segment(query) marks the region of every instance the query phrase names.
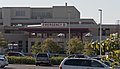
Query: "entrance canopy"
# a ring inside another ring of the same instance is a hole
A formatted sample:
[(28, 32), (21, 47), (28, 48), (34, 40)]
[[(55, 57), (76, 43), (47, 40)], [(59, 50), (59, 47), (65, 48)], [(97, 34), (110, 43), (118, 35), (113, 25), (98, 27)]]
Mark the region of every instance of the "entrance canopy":
[[(27, 31), (28, 32), (39, 32), (52, 31), (50, 32), (55, 31), (61, 32), (59, 31), (68, 32), (69, 30), (69, 28), (46, 28), (38, 27), (40, 28), (36, 27), (27, 27), (25, 28), (19, 28), (19, 30)], [(89, 32), (89, 29), (87, 28), (70, 28), (71, 33), (72, 32), (76, 32), (85, 33)]]

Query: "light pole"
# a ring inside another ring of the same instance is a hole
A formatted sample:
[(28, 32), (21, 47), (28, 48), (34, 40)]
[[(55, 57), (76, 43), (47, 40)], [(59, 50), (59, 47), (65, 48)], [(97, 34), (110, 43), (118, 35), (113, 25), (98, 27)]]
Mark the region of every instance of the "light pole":
[(59, 33), (57, 36), (59, 37), (61, 42), (63, 43), (59, 45), (62, 47), (62, 51), (65, 52), (64, 38), (62, 38), (66, 36), (65, 35), (64, 33)]
[(119, 26), (120, 20), (117, 20), (117, 28), (116, 26), (117, 30), (116, 28), (116, 33), (118, 33), (117, 37), (118, 36), (119, 37)]
[[(101, 45), (102, 33), (102, 24), (101, 26), (102, 22), (102, 9), (98, 9), (98, 10), (100, 13), (100, 43)], [(100, 48), (100, 57), (101, 55), (101, 46)]]
[[(69, 41), (68, 45), (70, 48), (70, 31), (71, 33), (70, 28), (70, 11), (68, 11), (68, 15), (69, 21), (68, 19), (69, 23), (69, 38), (68, 43)], [(69, 55), (70, 53), (70, 49), (68, 49), (69, 51)]]

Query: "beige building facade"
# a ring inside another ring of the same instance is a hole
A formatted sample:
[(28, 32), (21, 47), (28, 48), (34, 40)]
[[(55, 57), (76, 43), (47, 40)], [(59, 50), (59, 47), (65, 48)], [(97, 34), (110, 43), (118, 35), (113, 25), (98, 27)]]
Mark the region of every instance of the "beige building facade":
[[(69, 26), (70, 28), (70, 32), (71, 38), (77, 37), (81, 39), (82, 40), (84, 40), (85, 36), (87, 33), (91, 33), (92, 36), (89, 37), (94, 40), (99, 40), (99, 25), (93, 20), (95, 19), (81, 19), (80, 15), (82, 14), (73, 6), (54, 6), (52, 7), (15, 7), (1, 7), (0, 10), (0, 30), (3, 34), (5, 38), (8, 43), (8, 46), (16, 44), (18, 46), (17, 49), (19, 51), (27, 53), (31, 53), (31, 47), (34, 43), (36, 39), (36, 38), (34, 37), (39, 36), (40, 43), (46, 39), (47, 38), (54, 38), (55, 41), (64, 48), (68, 39), (69, 35)], [(108, 38), (111, 33), (116, 33), (117, 25), (102, 25), (102, 39)], [(63, 34), (62, 36), (58, 36), (59, 34)]]

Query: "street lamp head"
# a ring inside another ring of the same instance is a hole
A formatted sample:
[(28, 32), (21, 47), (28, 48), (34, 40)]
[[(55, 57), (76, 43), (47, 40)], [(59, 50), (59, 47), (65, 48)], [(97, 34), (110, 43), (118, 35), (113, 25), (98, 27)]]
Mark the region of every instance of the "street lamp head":
[(61, 33), (56, 36), (60, 37), (65, 36), (65, 34)]
[(92, 45), (96, 43), (94, 42), (92, 42)]
[(102, 11), (102, 9), (98, 9), (98, 11)]
[(85, 34), (85, 37), (92, 37), (92, 35), (89, 31), (89, 33)]

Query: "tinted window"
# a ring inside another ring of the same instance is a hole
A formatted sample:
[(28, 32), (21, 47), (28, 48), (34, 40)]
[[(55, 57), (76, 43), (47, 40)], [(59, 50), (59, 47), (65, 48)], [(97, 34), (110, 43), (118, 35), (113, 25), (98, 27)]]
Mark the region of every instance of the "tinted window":
[(8, 53), (8, 56), (25, 56), (19, 53)]
[(76, 55), (76, 58), (85, 58), (85, 56), (83, 55)]
[(110, 66), (110, 63), (106, 61), (107, 62), (103, 62), (107, 65)]
[(0, 61), (4, 61), (4, 59), (0, 59)]
[(48, 57), (47, 54), (38, 54), (37, 57)]
[(16, 53), (8, 53), (8, 56), (18, 56), (18, 54)]
[(91, 60), (82, 60), (81, 62), (81, 66), (91, 66)]
[(79, 65), (81, 62), (79, 60), (75, 59), (70, 59), (66, 61), (65, 61), (64, 65), (70, 65), (75, 66), (79, 66)]
[(100, 58), (94, 57), (96, 58), (92, 58), (94, 59), (101, 60), (101, 58)]
[(76, 59), (70, 59), (66, 61), (65, 61), (64, 65), (65, 65), (78, 66), (91, 66), (91, 61), (90, 60), (86, 60)]
[(94, 67), (104, 67), (102, 64), (96, 61), (91, 61), (91, 66)]

